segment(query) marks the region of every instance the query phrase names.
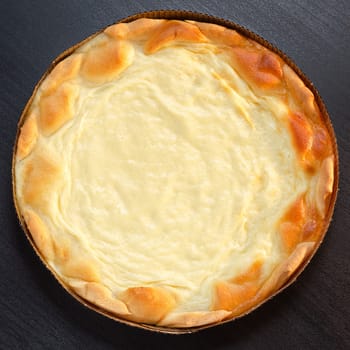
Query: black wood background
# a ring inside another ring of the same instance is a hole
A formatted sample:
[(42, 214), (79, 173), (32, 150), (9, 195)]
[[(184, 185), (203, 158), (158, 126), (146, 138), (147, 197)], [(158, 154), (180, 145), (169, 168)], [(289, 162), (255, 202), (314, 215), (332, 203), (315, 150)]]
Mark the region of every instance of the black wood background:
[[(350, 207), (350, 107), (350, 0), (270, 0), (228, 1), (200, 0), (156, 1), (77, 0), (61, 1), (45, 0), (25, 1), (1, 0), (0, 5), (0, 257), (0, 349), (7, 349), (166, 349), (350, 349)], [(62, 289), (41, 263), (29, 245), (18, 223), (12, 201), (11, 184), (11, 154), (19, 116), (36, 83), (52, 61), (60, 52), (105, 26), (133, 13), (156, 9), (184, 9), (208, 13), (232, 20), (251, 29), (276, 45), (291, 57), (314, 83), (327, 105), (337, 135), (340, 157), (340, 189), (333, 221), (323, 244), (311, 263), (294, 285), (253, 313), (237, 321), (191, 335), (176, 336), (156, 334), (122, 325), (96, 314), (78, 303)]]

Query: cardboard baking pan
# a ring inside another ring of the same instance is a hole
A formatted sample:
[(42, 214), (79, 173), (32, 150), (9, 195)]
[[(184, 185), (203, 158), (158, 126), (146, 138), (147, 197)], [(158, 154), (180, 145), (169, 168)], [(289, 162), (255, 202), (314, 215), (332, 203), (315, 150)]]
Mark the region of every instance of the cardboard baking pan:
[[(307, 87), (313, 92), (315, 99), (333, 142), (333, 149), (335, 156), (335, 176), (332, 195), (327, 214), (324, 220), (321, 239), (318, 241), (317, 246), (313, 251), (312, 255), (305, 261), (299, 267), (280, 289), (268, 298), (244, 313), (247, 314), (268, 300), (293, 283), (307, 265), (320, 244), (328, 228), (332, 215), (336, 198), (338, 185), (338, 155), (334, 132), (325, 106), (318, 93), (311, 82), (289, 58), (283, 53), (265, 40), (254, 33), (230, 21), (214, 17), (209, 15), (184, 11), (153, 11), (144, 13), (140, 13), (126, 18), (118, 22), (130, 22), (142, 17), (171, 19), (192, 20), (217, 24), (233, 29), (245, 36), (251, 38), (277, 54), (295, 71), (304, 82)], [(36, 246), (20, 212), (15, 193), (15, 186), (14, 167), (17, 141), (19, 134), (20, 127), (22, 126), (28, 110), (41, 83), (57, 64), (72, 53), (84, 43), (104, 30), (102, 30), (67, 50), (54, 60), (51, 66), (43, 76), (35, 88), (33, 93), (22, 113), (18, 126), (12, 166), (13, 191), (14, 201), (20, 222), (27, 237), (36, 252), (47, 267), (66, 291), (87, 307), (108, 317), (123, 323), (149, 330), (167, 333), (179, 334), (184, 333), (191, 333), (203, 329), (217, 325), (217, 323), (191, 328), (171, 328), (155, 326), (128, 321), (118, 317), (111, 313), (99, 308), (83, 299), (71, 291), (47, 264)], [(230, 321), (237, 317), (220, 322), (219, 324)]]

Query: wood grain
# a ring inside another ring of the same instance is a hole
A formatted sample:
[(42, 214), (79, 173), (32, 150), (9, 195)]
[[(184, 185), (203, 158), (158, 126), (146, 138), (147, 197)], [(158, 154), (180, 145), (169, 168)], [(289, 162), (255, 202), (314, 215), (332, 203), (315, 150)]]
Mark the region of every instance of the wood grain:
[[(203, 0), (135, 1), (81, 0), (59, 1), (18, 1), (2, 0), (0, 4), (1, 29), (0, 34), (0, 195), (0, 276), (0, 349), (137, 349), (197, 349), (350, 349), (350, 253), (350, 124), (349, 113), (350, 79), (350, 2), (331, 0), (292, 1), (282, 0), (217, 1)], [(88, 310), (76, 302), (61, 288), (35, 255), (28, 243), (18, 223), (12, 201), (11, 186), (11, 154), (19, 116), (37, 81), (53, 59), (63, 50), (116, 20), (136, 12), (159, 9), (184, 9), (208, 13), (235, 21), (262, 35), (288, 54), (311, 79), (319, 90), (328, 108), (337, 135), (340, 155), (340, 190), (333, 221), (322, 247), (306, 270), (294, 285), (253, 313), (240, 320), (196, 334), (184, 336), (171, 336), (155, 334), (118, 324)]]

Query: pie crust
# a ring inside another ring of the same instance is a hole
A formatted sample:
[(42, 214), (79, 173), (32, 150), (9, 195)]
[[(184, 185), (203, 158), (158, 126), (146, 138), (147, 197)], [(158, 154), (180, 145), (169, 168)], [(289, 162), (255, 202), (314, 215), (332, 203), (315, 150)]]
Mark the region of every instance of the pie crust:
[(287, 59), (270, 48), (236, 30), (217, 24), (186, 20), (141, 18), (127, 23), (117, 23), (85, 41), (58, 60), (38, 85), (21, 118), (14, 156), (14, 194), (18, 214), (34, 246), (48, 267), (67, 289), (85, 303), (117, 319), (169, 328), (189, 328), (215, 324), (241, 316), (272, 296), (291, 281), (315, 252), (327, 228), (334, 205), (337, 182), (337, 153), (332, 129), (323, 105)]

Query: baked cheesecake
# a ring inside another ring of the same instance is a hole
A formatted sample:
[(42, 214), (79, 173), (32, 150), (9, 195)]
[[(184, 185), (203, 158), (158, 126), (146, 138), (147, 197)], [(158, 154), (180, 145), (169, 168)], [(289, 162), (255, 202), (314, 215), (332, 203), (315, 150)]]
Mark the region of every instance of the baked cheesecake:
[(314, 253), (327, 227), (335, 190), (336, 150), (331, 127), (314, 94), (299, 75), (281, 55), (237, 31), (220, 25), (195, 21), (141, 18), (131, 22), (114, 24), (76, 47), (68, 56), (59, 60), (40, 82), (21, 119), (14, 160), (14, 190), (18, 213), (42, 259), (68, 290), (98, 309), (119, 319), (171, 328), (189, 328), (217, 323), (240, 316), (260, 304), (283, 287)]

